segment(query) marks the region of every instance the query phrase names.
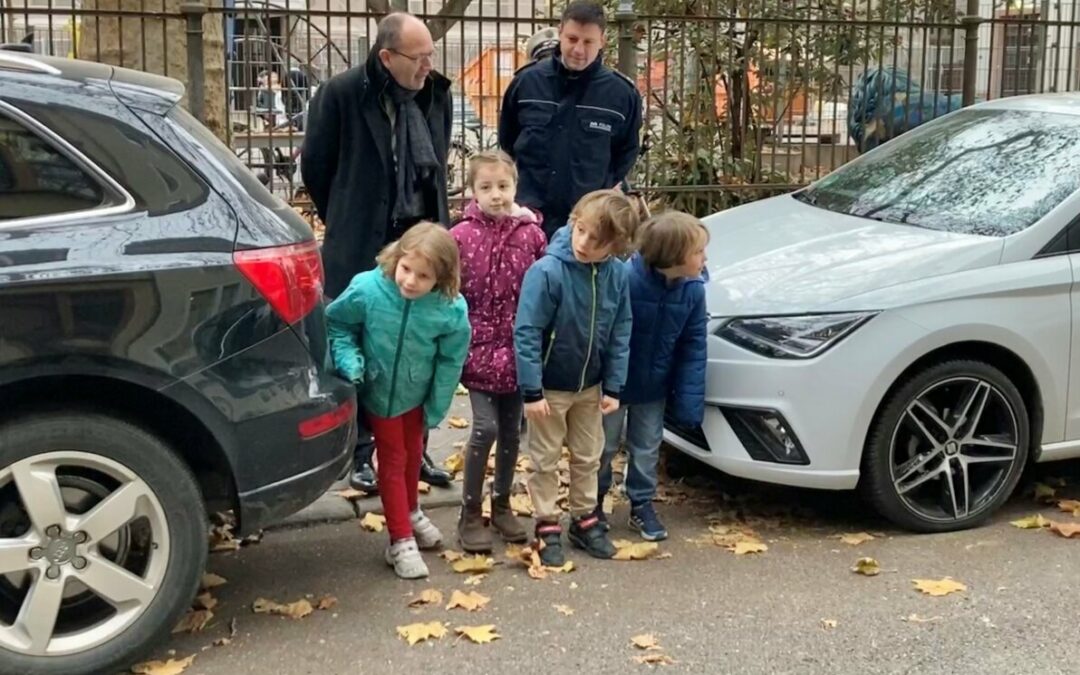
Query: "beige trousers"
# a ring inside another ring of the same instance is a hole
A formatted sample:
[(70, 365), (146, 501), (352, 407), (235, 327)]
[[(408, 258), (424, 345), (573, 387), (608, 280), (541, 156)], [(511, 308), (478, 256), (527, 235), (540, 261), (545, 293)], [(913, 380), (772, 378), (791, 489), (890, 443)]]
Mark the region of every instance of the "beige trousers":
[(557, 504), (559, 487), (558, 467), (564, 442), (570, 450), (570, 512), (573, 517), (585, 516), (594, 510), (597, 502), (597, 479), (604, 441), (600, 407), (601, 389), (599, 385), (578, 393), (545, 390), (545, 396), (552, 413), (545, 418), (529, 421), (529, 449), (533, 467), (526, 479), (537, 521), (558, 522), (560, 510)]

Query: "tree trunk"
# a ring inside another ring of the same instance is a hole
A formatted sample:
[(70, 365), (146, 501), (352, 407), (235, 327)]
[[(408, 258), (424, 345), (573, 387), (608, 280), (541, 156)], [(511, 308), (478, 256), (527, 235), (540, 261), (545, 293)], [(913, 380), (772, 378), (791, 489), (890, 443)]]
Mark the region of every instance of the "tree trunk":
[[(79, 58), (171, 77), (188, 85), (186, 21), (182, 18), (163, 18), (131, 16), (86, 16), (83, 21), (76, 53)], [(225, 55), (222, 14), (208, 13), (203, 17), (204, 124), (223, 141), (227, 142), (227, 103), (225, 73)], [(151, 12), (179, 13), (181, 0), (162, 0), (161, 4), (137, 0), (88, 0), (86, 7), (102, 11)], [(216, 6), (220, 0), (210, 0)], [(186, 95), (183, 104), (189, 106)]]

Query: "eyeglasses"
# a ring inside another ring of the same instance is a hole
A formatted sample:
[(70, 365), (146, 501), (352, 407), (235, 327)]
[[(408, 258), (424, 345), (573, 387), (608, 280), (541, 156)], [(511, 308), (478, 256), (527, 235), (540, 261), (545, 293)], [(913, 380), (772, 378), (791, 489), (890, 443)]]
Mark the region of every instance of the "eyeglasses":
[(434, 53), (432, 52), (416, 55), (412, 55), (393, 49), (389, 49), (389, 51), (406, 58), (414, 62), (424, 62), (429, 64), (433, 63)]

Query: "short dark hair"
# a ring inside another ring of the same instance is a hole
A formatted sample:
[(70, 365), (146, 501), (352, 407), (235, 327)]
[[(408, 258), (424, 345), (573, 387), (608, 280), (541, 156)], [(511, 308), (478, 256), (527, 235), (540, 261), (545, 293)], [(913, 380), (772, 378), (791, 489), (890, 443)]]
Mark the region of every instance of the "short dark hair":
[(572, 20), (583, 25), (597, 25), (602, 30), (606, 30), (607, 22), (603, 7), (598, 3), (591, 0), (572, 0), (566, 7), (561, 16), (561, 23), (564, 24), (568, 21)]
[(377, 33), (374, 48), (375, 53), (379, 53), (383, 49), (395, 49), (401, 44), (401, 36), (406, 18), (411, 15), (407, 13), (398, 11), (389, 13), (378, 22), (377, 29)]

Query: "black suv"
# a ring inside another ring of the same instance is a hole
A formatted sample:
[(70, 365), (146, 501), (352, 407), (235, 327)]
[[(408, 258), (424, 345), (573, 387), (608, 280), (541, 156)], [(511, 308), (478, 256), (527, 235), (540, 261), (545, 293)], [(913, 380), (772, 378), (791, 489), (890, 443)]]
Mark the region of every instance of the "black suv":
[(328, 358), (319, 249), (310, 228), (293, 210), (266, 190), (228, 148), (179, 106), (184, 88), (176, 81), (90, 62), (40, 57), (0, 50), (0, 673), (115, 672), (167, 635), (196, 593), (207, 556), (208, 513), (233, 510), (241, 536), (310, 503), (346, 470), (355, 436), (355, 393), (350, 385), (334, 375)]

